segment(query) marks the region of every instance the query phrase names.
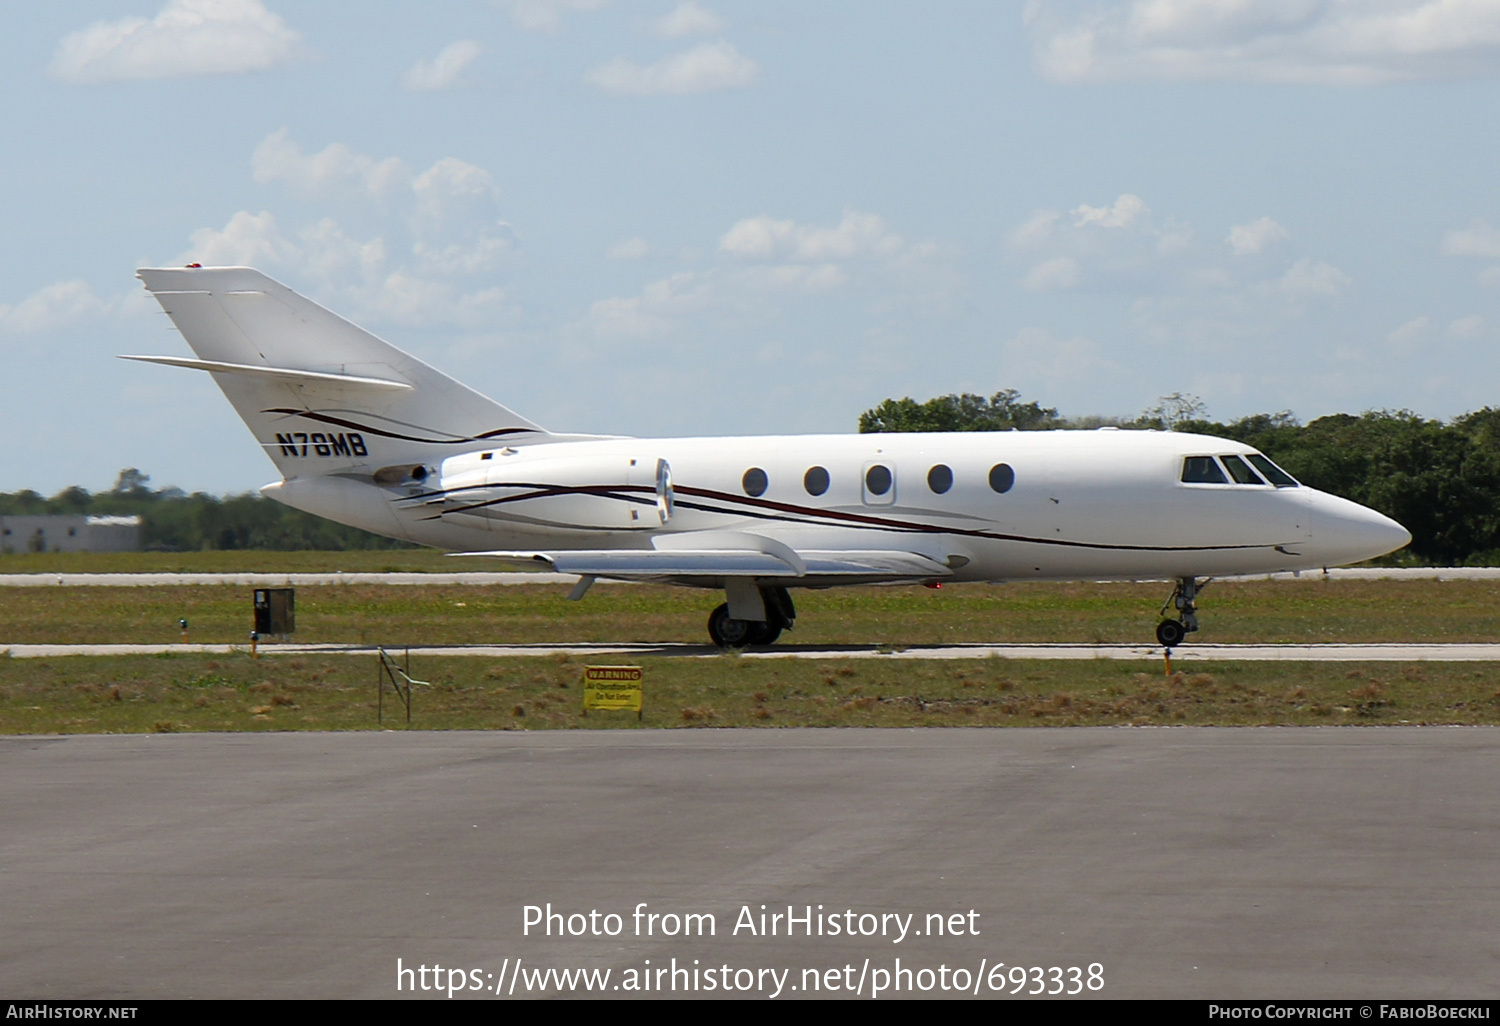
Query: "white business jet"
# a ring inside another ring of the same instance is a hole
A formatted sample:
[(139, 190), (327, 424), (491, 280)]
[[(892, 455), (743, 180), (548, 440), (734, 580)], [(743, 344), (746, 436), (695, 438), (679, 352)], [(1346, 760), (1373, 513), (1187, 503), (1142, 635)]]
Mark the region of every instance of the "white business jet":
[(716, 645), (768, 645), (795, 621), (790, 589), (869, 584), (1096, 579), (1171, 579), (1176, 618), (1161, 621), (1156, 638), (1169, 649), (1198, 628), (1196, 595), (1204, 577), (1322, 568), (1378, 557), (1410, 542), (1408, 531), (1374, 510), (1302, 485), (1262, 454), (1242, 443), (1187, 433), (1121, 430), (641, 439), (551, 433), (253, 269), (192, 267), (138, 271), (196, 355), (124, 357), (209, 372), (283, 476), (261, 492), (290, 506), (388, 537), (579, 575), (570, 597), (580, 599), (596, 578), (663, 582), (725, 592), (707, 627)]

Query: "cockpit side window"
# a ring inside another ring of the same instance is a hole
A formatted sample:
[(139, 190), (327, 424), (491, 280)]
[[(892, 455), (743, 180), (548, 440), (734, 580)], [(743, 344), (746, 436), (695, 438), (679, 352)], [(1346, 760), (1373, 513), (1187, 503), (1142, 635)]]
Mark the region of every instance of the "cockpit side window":
[(1230, 454), (1220, 457), (1234, 479), (1236, 484), (1259, 485), (1265, 485), (1264, 481), (1237, 455)]
[(1278, 488), (1287, 487), (1298, 487), (1298, 482), (1263, 454), (1253, 453), (1246, 458), (1255, 466), (1267, 480)]
[(1180, 480), (1184, 483), (1221, 484), (1229, 483), (1223, 471), (1211, 456), (1189, 456), (1184, 459), (1183, 468)]

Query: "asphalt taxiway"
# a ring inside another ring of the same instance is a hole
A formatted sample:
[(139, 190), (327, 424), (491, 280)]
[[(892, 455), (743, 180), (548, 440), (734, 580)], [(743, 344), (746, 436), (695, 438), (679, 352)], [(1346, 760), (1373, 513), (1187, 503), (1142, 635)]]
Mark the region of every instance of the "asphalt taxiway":
[[(492, 992), (514, 967), (611, 970), (607, 990), (646, 968), (709, 969), (791, 970), (781, 997), (805, 996), (810, 980), (865, 988), (902, 966), (913, 981), (987, 980), (984, 969), (1053, 966), (1097, 974), (1102, 997), (1494, 997), (1500, 903), (1500, 729), (1392, 728), (1138, 729), (725, 730), (0, 737), (0, 992), (29, 998), (274, 997), (401, 997), (419, 985), (397, 969), (439, 965)], [(733, 927), (763, 910), (824, 917), (912, 915), (912, 935), (856, 936), (765, 936)], [(526, 907), (550, 905), (582, 934), (526, 935)], [(670, 915), (714, 915), (713, 936), (662, 936)], [(589, 931), (590, 911), (620, 915), (618, 936)], [(636, 936), (632, 913), (661, 914), (653, 936)]]

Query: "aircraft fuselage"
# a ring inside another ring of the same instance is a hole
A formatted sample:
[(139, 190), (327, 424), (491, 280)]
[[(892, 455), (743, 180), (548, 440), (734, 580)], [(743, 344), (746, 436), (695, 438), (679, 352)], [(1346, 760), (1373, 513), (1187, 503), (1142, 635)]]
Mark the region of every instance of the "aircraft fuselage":
[[(454, 456), (388, 487), (364, 486), (366, 512), (359, 524), (421, 543), (454, 550), (659, 548), (700, 532), (747, 532), (783, 543), (795, 551), (894, 549), (921, 554), (946, 570), (941, 579), (955, 581), (1210, 576), (1311, 569), (1369, 558), (1406, 543), (1401, 526), (1364, 507), (1299, 484), (1278, 487), (1261, 476), (1253, 483), (1183, 481), (1185, 458), (1259, 455), (1243, 443), (1175, 432), (1102, 431), (836, 435), (578, 441), (483, 449)], [(278, 498), (317, 512), (320, 478), (271, 486)], [(670, 511), (658, 475), (669, 470)], [(824, 575), (816, 584), (855, 583)], [(348, 492), (335, 500), (348, 516)]]

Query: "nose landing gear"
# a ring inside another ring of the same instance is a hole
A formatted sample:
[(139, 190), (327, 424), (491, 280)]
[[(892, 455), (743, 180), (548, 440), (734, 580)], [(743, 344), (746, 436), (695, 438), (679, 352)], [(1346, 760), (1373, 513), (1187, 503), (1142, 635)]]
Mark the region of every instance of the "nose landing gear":
[(1161, 620), (1156, 629), (1157, 640), (1163, 647), (1169, 649), (1180, 645), (1188, 634), (1199, 630), (1196, 606), (1196, 597), (1202, 586), (1192, 577), (1184, 577), (1179, 579), (1174, 591), (1162, 608), (1161, 613), (1174, 606), (1180, 612), (1177, 620)]

